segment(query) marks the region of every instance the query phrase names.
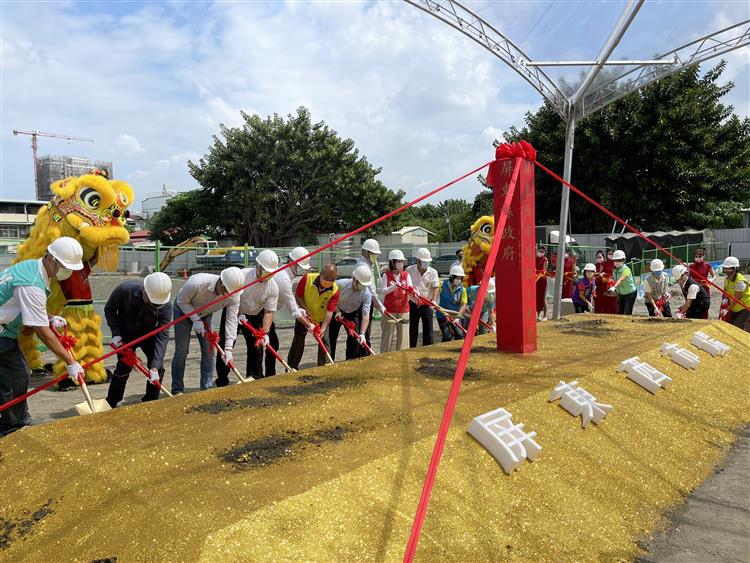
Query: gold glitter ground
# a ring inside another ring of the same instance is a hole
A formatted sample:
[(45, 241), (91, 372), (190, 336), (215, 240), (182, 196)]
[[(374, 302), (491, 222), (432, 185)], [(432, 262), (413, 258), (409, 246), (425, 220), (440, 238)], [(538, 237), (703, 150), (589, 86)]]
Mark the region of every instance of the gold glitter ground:
[[(147, 560), (202, 561), (398, 561), (402, 556), (460, 345), (453, 343), (351, 362), (257, 382), (140, 405), (24, 430), (0, 441), (0, 559), (17, 561), (90, 560), (117, 557), (118, 562)], [(639, 553), (635, 540), (657, 529), (666, 513), (709, 476), (735, 438), (735, 429), (750, 420), (750, 335), (720, 322), (662, 322), (639, 318), (582, 316), (540, 324), (540, 351), (532, 356), (497, 355), (490, 336), (478, 338), (445, 451), (417, 555), (420, 561), (539, 560), (629, 560)], [(466, 431), (472, 417), (502, 405), (534, 432), (543, 448), (540, 458), (509, 477)], [(578, 420), (545, 398), (560, 379), (578, 381), (601, 400), (616, 407), (600, 425), (582, 429)], [(713, 358), (700, 351), (701, 367), (690, 372), (659, 356), (658, 347), (663, 341), (687, 345), (694, 330), (703, 330), (733, 347), (726, 358)], [(671, 387), (653, 396), (613, 370), (620, 361), (636, 354), (675, 379)]]

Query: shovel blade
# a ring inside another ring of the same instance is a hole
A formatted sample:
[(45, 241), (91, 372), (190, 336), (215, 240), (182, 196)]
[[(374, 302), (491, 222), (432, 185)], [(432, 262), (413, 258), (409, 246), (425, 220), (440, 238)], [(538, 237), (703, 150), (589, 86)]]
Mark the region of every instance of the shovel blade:
[[(112, 409), (105, 399), (97, 399), (92, 401), (94, 406), (95, 412), (103, 412)], [(92, 414), (91, 408), (87, 402), (83, 400), (83, 402), (75, 404), (74, 407), (80, 416), (81, 415)]]

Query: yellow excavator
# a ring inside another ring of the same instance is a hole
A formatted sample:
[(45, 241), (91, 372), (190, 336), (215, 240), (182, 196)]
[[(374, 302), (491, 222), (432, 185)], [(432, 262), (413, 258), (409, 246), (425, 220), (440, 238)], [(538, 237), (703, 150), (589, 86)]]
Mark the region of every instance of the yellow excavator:
[(159, 264), (159, 271), (164, 272), (167, 267), (171, 264), (174, 259), (183, 254), (192, 250), (197, 246), (202, 245), (208, 246), (209, 240), (201, 236), (194, 236), (180, 243), (176, 246), (170, 248)]

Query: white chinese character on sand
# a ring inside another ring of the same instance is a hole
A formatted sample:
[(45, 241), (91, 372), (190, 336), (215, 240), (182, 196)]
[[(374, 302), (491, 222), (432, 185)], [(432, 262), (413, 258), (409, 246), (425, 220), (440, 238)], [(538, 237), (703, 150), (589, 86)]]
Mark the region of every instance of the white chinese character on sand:
[(623, 361), (615, 371), (620, 372), (626, 371), (629, 379), (630, 379), (654, 395), (659, 389), (668, 387), (672, 380), (671, 378), (644, 362), (640, 362), (637, 356)]
[(518, 469), (526, 458), (533, 462), (542, 450), (541, 446), (534, 441), (535, 432), (524, 432), (524, 424), (513, 424), (512, 415), (506, 409), (500, 408), (474, 418), (470, 425), (468, 432), (488, 450), (502, 466), (504, 471), (509, 474)]
[(696, 331), (691, 339), (691, 343), (699, 349), (707, 352), (713, 356), (725, 356), (729, 350), (729, 346), (706, 334), (700, 331)]
[(597, 402), (596, 397), (588, 392), (575, 381), (568, 383), (562, 381), (553, 389), (548, 398), (549, 402), (561, 399), (560, 406), (574, 416), (582, 416), (582, 425), (585, 429), (592, 420), (596, 425), (614, 408), (610, 405)]
[(663, 343), (660, 348), (662, 356), (667, 355), (677, 364), (686, 369), (695, 369), (700, 364), (700, 360), (697, 355), (692, 352), (673, 343)]

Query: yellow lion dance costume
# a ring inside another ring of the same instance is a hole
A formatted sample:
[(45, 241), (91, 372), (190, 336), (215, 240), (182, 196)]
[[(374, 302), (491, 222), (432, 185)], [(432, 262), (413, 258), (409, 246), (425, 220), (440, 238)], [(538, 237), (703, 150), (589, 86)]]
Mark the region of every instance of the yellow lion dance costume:
[[(62, 236), (69, 236), (79, 241), (83, 249), (84, 269), (65, 281), (50, 280), (51, 293), (46, 305), (50, 314), (61, 315), (67, 320), (69, 332), (78, 339), (73, 354), (82, 365), (103, 355), (101, 320), (93, 308), (91, 291), (88, 281), (88, 275), (95, 264), (103, 271), (116, 271), (119, 257), (119, 245), (129, 242), (129, 234), (125, 226), (126, 210), (134, 199), (133, 189), (125, 181), (109, 180), (103, 172), (95, 170), (88, 174), (64, 179), (52, 184), (53, 199), (39, 211), (28, 238), (21, 246), (16, 261), (44, 257), (48, 244)], [(21, 348), (32, 370), (43, 368), (41, 355), (37, 349), (37, 340), (32, 332), (23, 332), (20, 339)], [(106, 370), (100, 362), (86, 369), (86, 381), (90, 383), (104, 382), (107, 378)], [(58, 361), (54, 367), (55, 374), (62, 374), (65, 370), (64, 362)]]
[(469, 241), (463, 248), (463, 255), (462, 266), (465, 272), (464, 283), (467, 287), (480, 284), (484, 271), (484, 267), (486, 263), (493, 239), (495, 230), (494, 220), (494, 216), (482, 216), (471, 225), (471, 235)]

